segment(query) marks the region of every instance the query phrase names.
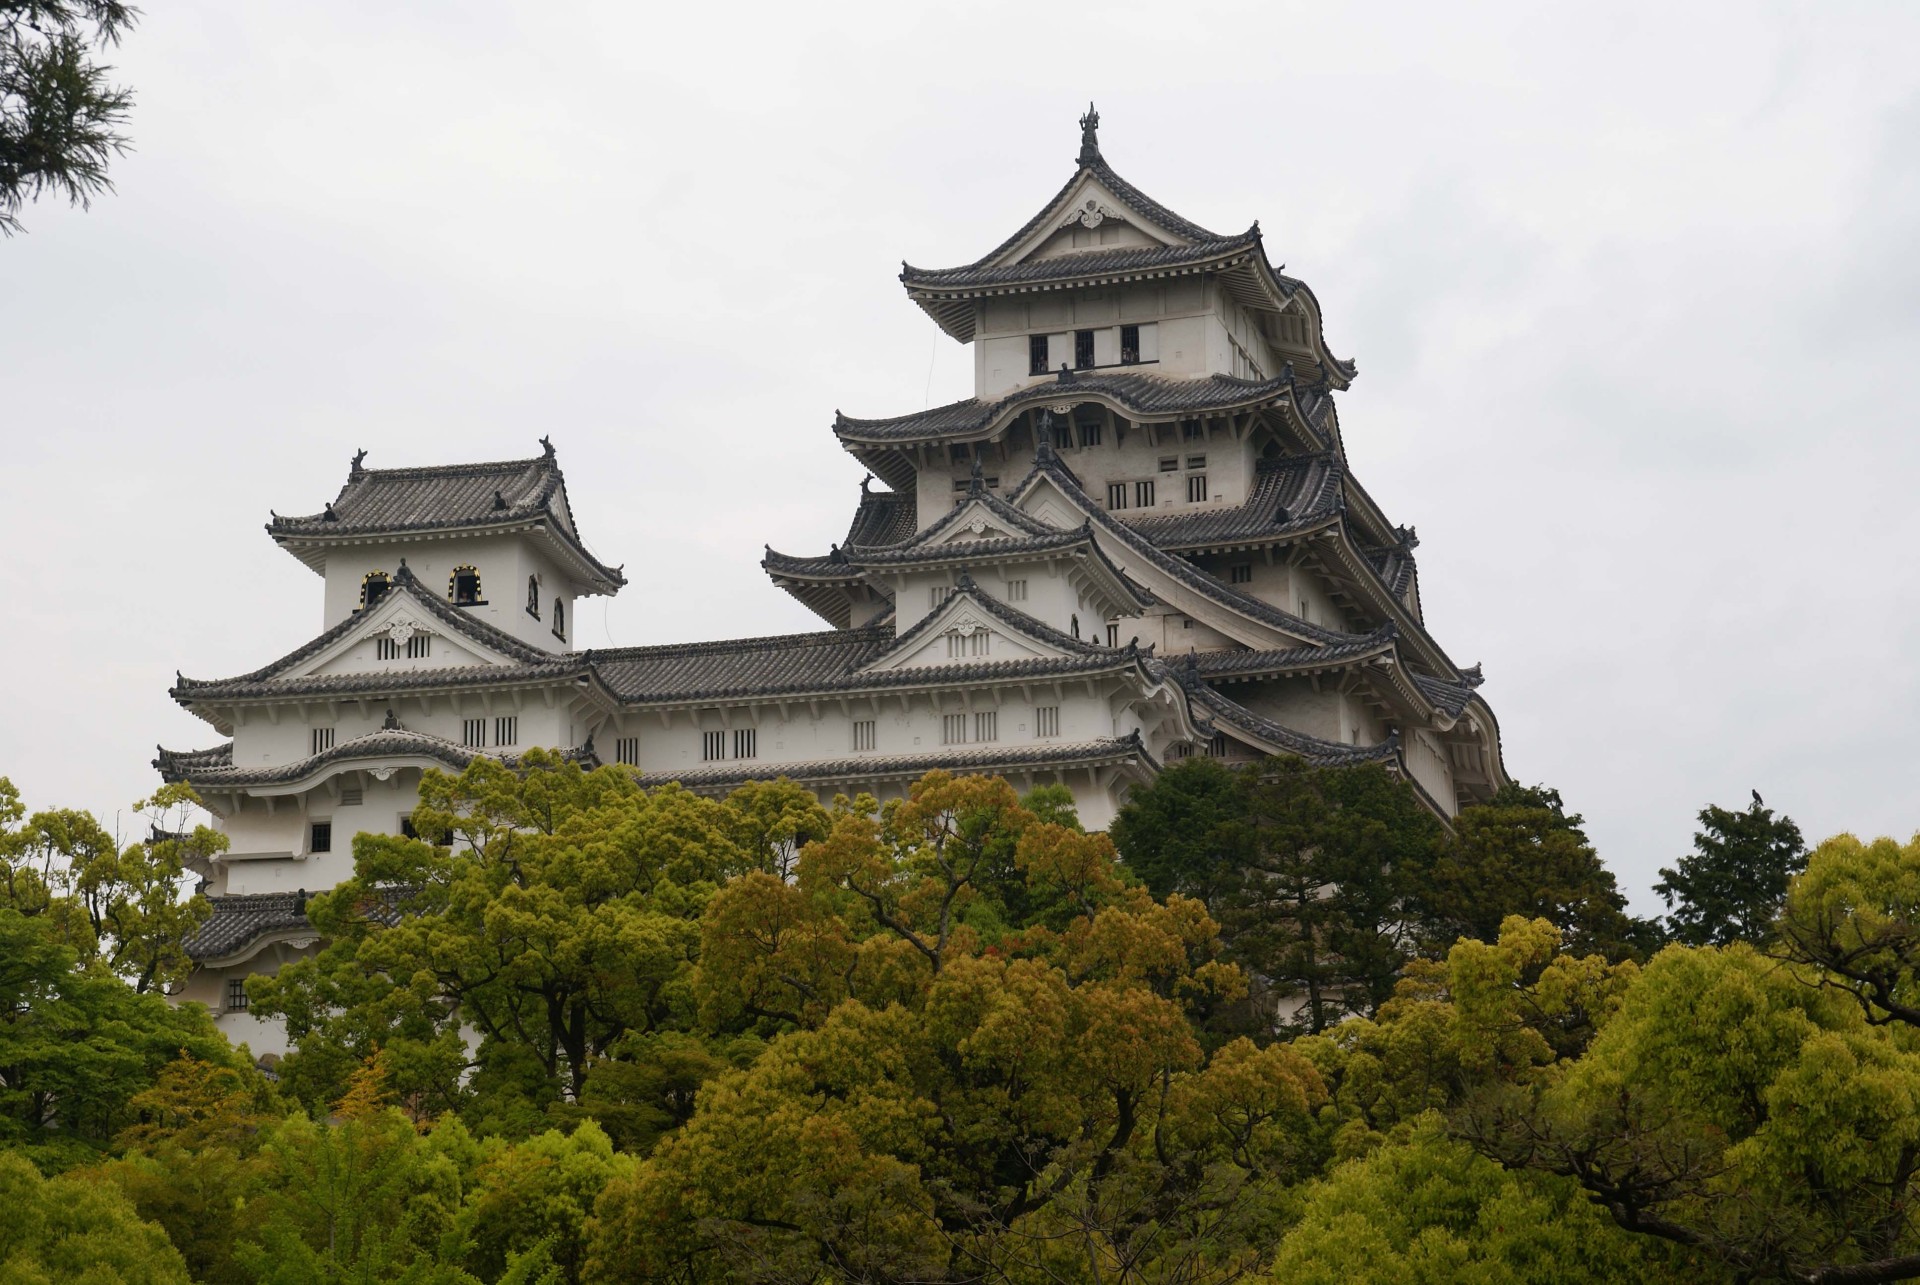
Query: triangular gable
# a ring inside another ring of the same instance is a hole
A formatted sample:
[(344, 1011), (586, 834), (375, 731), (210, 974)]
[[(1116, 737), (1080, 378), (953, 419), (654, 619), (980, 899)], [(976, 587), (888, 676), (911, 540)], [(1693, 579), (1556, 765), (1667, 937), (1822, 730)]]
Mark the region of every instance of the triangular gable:
[(1054, 533), (1055, 528), (1037, 521), (991, 492), (983, 489), (971, 492), (952, 509), (903, 544), (891, 547), (895, 552), (991, 538), (1013, 538)]
[(989, 259), (992, 266), (1002, 266), (1095, 249), (1151, 248), (1192, 244), (1191, 239), (1159, 224), (1100, 179), (1092, 169), (1084, 169), (1023, 238)]
[(1047, 627), (992, 601), (969, 583), (897, 640), (894, 647), (863, 668), (863, 672), (880, 672), (908, 668), (1057, 658), (1088, 650), (1053, 636)]
[(1070, 496), (1046, 470), (1036, 470), (1015, 496), (1013, 506), (1033, 519), (1056, 529), (1069, 529), (1082, 525), (1090, 515), (1074, 497)]
[(458, 628), (459, 617), (452, 621), (423, 605), (413, 587), (397, 582), (373, 609), (355, 617), (354, 625), (325, 647), (269, 677), (294, 678), (391, 670), (395, 659), (379, 655), (380, 640), (390, 641), (404, 657), (408, 641), (423, 634), (430, 639), (427, 655), (411, 662), (422, 670), (462, 667), (515, 665), (519, 660), (481, 642), (476, 631)]

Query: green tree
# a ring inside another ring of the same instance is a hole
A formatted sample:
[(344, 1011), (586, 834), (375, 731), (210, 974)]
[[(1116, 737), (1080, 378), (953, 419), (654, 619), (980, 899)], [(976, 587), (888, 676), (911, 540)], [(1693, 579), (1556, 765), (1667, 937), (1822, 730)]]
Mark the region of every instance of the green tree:
[(1626, 901), (1584, 832), (1582, 816), (1567, 813), (1557, 790), (1507, 785), (1488, 803), (1463, 808), (1455, 820), (1452, 843), (1423, 886), (1414, 889), (1430, 949), (1443, 952), (1460, 936), (1492, 942), (1509, 916), (1546, 919), (1562, 931), (1570, 949), (1619, 957), (1650, 952), (1653, 925), (1626, 915)]
[(110, 157), (125, 152), (128, 140), (120, 131), (132, 104), (132, 92), (109, 82), (112, 68), (95, 62), (95, 53), (117, 42), (135, 23), (139, 10), (121, 0), (0, 0), (0, 233), (9, 235), (22, 227), (16, 213), (23, 202), (47, 192), (65, 195), (73, 205), (88, 206), (93, 196), (112, 187), (105, 168)]
[(1109, 832), (1129, 871), (1141, 878), (1157, 898), (1176, 892), (1197, 898), (1212, 908), (1221, 890), (1235, 882), (1244, 862), (1246, 802), (1242, 777), (1215, 758), (1199, 757), (1175, 763), (1148, 785), (1134, 787)]
[(201, 1005), (172, 1006), (157, 994), (138, 994), (98, 963), (82, 964), (44, 917), (29, 918), (12, 909), (0, 909), (0, 1143), (20, 1149), (48, 1167), (62, 1167), (97, 1157), (138, 1114), (132, 1100), (153, 1085), (165, 1065), (184, 1053), (209, 1062), (233, 1066), (237, 1059)]
[(1787, 815), (1775, 816), (1755, 791), (1750, 807), (1738, 813), (1710, 805), (1699, 813), (1700, 830), (1694, 836), (1694, 852), (1680, 859), (1676, 868), (1661, 868), (1662, 880), (1653, 886), (1671, 911), (1665, 928), (1673, 939), (1690, 945), (1727, 945), (1739, 940), (1762, 945), (1770, 936), (1793, 877), (1806, 866), (1806, 849), (1798, 827)]
[(0, 1152), (0, 1258), (0, 1279), (11, 1285), (57, 1285), (64, 1282), (81, 1282), (85, 1285), (187, 1285), (190, 1279), (185, 1262), (160, 1228), (142, 1220), (115, 1186), (70, 1177), (45, 1178), (22, 1156)]

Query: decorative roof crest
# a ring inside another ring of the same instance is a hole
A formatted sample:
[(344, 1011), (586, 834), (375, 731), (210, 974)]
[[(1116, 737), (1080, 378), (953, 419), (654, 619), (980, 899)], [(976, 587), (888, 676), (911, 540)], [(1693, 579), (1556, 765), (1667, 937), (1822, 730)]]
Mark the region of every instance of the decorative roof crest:
[(1084, 167), (1095, 163), (1101, 160), (1097, 136), (1100, 119), (1094, 104), (1090, 100), (1087, 112), (1078, 119), (1081, 130), (1081, 146), (1078, 158), (1078, 164)]
[(369, 452), (364, 447), (357, 450), (350, 463), (350, 476), (358, 475), (364, 472), (363, 462)]
[(548, 435), (544, 435), (539, 439), (543, 449), (543, 456), (550, 459), (555, 457), (556, 451)]

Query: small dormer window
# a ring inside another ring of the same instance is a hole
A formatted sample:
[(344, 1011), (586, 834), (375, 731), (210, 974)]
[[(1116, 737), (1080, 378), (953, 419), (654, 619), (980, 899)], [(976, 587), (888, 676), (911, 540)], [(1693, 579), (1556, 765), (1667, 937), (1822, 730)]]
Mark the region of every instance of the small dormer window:
[(391, 587), (391, 580), (387, 572), (376, 570), (366, 574), (363, 578), (360, 596), (360, 610), (369, 610), (378, 604)]
[(537, 576), (528, 576), (527, 585), (526, 612), (537, 620), (540, 616), (540, 594)]
[(1042, 333), (1029, 336), (1030, 375), (1045, 375), (1049, 373), (1049, 360), (1048, 337)]
[(455, 569), (450, 577), (449, 588), (450, 601), (457, 606), (469, 606), (482, 605), (481, 578), (473, 566), (460, 566)]
[(561, 600), (555, 599), (553, 605), (553, 618), (552, 633), (564, 642), (566, 638), (566, 624), (565, 603)]

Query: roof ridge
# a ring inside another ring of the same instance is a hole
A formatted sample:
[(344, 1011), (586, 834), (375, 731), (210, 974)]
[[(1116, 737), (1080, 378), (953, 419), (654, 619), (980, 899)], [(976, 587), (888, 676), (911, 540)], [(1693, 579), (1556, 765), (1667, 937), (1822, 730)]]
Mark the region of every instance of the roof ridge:
[(580, 655), (591, 663), (606, 661), (684, 655), (710, 655), (736, 651), (761, 649), (768, 645), (799, 646), (822, 646), (856, 641), (885, 639), (887, 633), (884, 626), (869, 625), (853, 629), (817, 631), (793, 634), (670, 644), (659, 644), (620, 648), (590, 649)]
[(444, 465), (419, 465), (390, 468), (369, 468), (363, 466), (349, 476), (359, 480), (382, 479), (410, 480), (429, 477), (475, 476), (487, 473), (543, 467), (558, 471), (557, 458), (551, 454), (520, 459), (460, 463)]

